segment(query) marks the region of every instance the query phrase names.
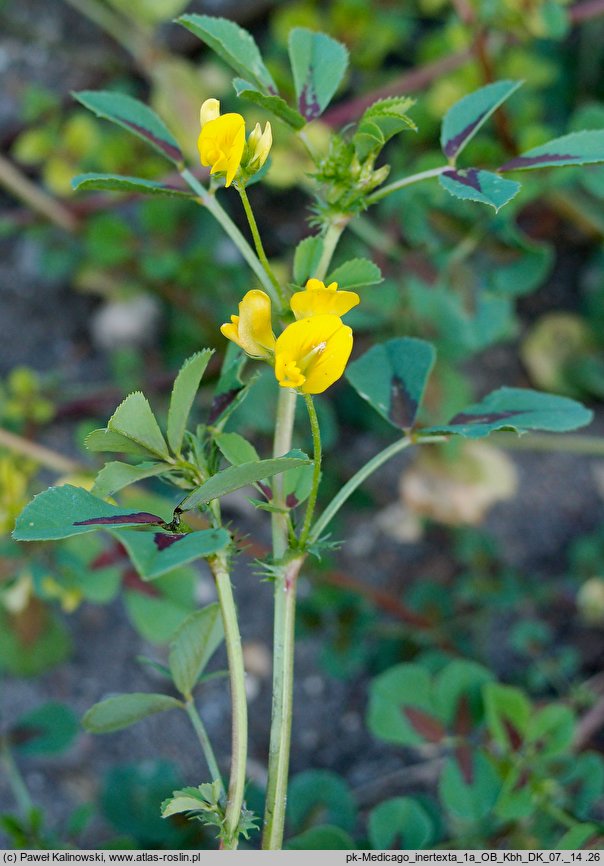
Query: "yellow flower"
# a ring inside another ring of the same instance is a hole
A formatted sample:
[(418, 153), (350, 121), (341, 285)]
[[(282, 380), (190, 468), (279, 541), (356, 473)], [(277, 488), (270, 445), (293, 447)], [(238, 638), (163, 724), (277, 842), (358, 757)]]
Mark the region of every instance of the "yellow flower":
[(245, 121), (241, 115), (235, 113), (219, 114), (219, 101), (214, 99), (209, 99), (203, 103), (200, 113), (200, 119), (202, 126), (198, 141), (198, 146), (202, 165), (211, 167), (211, 174), (226, 174), (225, 187), (230, 186), (241, 163), (245, 146)]
[(314, 316), (329, 314), (341, 317), (361, 301), (357, 293), (348, 291), (339, 291), (337, 282), (332, 282), (327, 286), (320, 280), (312, 278), (307, 281), (305, 290), (294, 294), (291, 299), (291, 307), (297, 320)]
[(272, 330), (271, 319), (271, 301), (267, 294), (259, 290), (250, 290), (244, 297), (239, 305), (239, 315), (232, 315), (230, 323), (226, 323), (221, 326), (221, 332), (224, 336), (237, 344), (249, 355), (253, 357), (268, 359), (272, 357), (275, 345), (275, 338)]
[(247, 157), (245, 169), (250, 176), (256, 173), (262, 168), (268, 157), (272, 144), (272, 130), (270, 122), (266, 122), (263, 133), (258, 122), (254, 129), (249, 135), (247, 143)]
[(275, 374), (280, 386), (300, 389), (304, 393), (313, 394), (322, 393), (342, 375), (351, 352), (353, 340), (351, 327), (345, 326), (337, 315), (314, 315), (297, 321), (288, 326), (278, 338), (275, 345)]

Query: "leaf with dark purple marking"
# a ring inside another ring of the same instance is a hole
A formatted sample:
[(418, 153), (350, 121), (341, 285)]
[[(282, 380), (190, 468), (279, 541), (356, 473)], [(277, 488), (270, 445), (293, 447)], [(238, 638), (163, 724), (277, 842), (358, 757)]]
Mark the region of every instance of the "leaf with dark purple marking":
[(466, 96), (454, 104), (444, 117), (441, 130), (441, 145), (443, 152), (449, 159), (454, 160), (476, 133), (500, 105), (512, 95), (521, 85), (521, 81), (504, 80), (489, 84)]
[(122, 514), (111, 516), (95, 517), (80, 521), (75, 521), (73, 526), (110, 526), (133, 525), (163, 525), (163, 520), (156, 515), (146, 512), (134, 512), (132, 513)]
[(401, 710), (408, 720), (412, 727), (425, 741), (433, 743), (440, 743), (446, 735), (446, 730), (443, 724), (433, 716), (416, 707), (410, 706), (404, 706)]
[(17, 520), (13, 538), (23, 541), (52, 540), (65, 538), (86, 532), (118, 525), (122, 526), (159, 525), (164, 523), (164, 517), (144, 512), (126, 512), (124, 508), (103, 501), (82, 488), (66, 485), (58, 487), (52, 487), (36, 496), (25, 508)]
[(482, 438), (495, 431), (501, 430), (512, 431), (520, 434), (535, 430), (555, 432), (564, 432), (584, 426), (592, 421), (593, 413), (578, 402), (568, 398), (527, 389), (503, 387), (491, 393), (481, 401), (453, 417), (447, 424), (423, 429), (420, 435), (447, 434), (459, 435), (473, 439)]
[(76, 99), (98, 116), (114, 122), (145, 141), (177, 166), (181, 166), (183, 162), (183, 155), (177, 142), (163, 122), (148, 106), (136, 99), (123, 93), (106, 91), (81, 91), (73, 94)]
[(565, 166), (591, 164), (604, 162), (604, 130), (585, 131), (573, 132), (534, 148), (506, 162), (498, 170), (502, 171), (537, 169), (552, 166)]
[(448, 192), (456, 198), (475, 201), (490, 205), (497, 211), (506, 204), (516, 195), (520, 188), (520, 184), (501, 177), (493, 172), (472, 168), (467, 169), (449, 169), (439, 176), (440, 185)]
[(228, 545), (230, 541), (230, 534), (224, 529), (211, 529), (182, 534), (149, 533), (115, 529), (112, 534), (124, 545), (136, 570), (143, 580), (152, 580), (195, 560), (211, 556)]
[(383, 851), (388, 849), (419, 850), (427, 848), (436, 840), (436, 830), (432, 817), (425, 807), (418, 801), (410, 797), (396, 797), (382, 802), (371, 811), (368, 821), (368, 832), (371, 849)]
[(345, 74), (348, 63), (348, 51), (343, 44), (323, 33), (310, 30), (306, 28), (297, 27), (290, 32), (288, 46), (299, 110), (302, 116), (308, 121), (315, 119), (323, 112), (333, 97)]
[(374, 346), (357, 360), (350, 364), (345, 376), (358, 393), (366, 400), (390, 423), (401, 429), (407, 429), (412, 427), (421, 404), (425, 387), (435, 360), (435, 349), (427, 342), (413, 338), (397, 338)]
[(495, 806), (501, 791), (502, 785), (500, 777), (488, 754), (484, 750), (474, 748), (467, 762), (459, 763), (458, 755), (446, 759), (439, 781), (439, 796), (447, 812), (456, 817), (469, 821), (477, 821), (488, 815)]
[(241, 77), (251, 82), (264, 93), (273, 95), (277, 94), (277, 87), (269, 71), (265, 65), (257, 45), (250, 33), (234, 22), (225, 18), (196, 14), (187, 14), (178, 18), (177, 22), (186, 28), (207, 45)]
[(135, 194), (150, 195), (156, 197), (185, 198), (194, 199), (195, 195), (184, 189), (150, 180), (128, 176), (96, 173), (88, 173), (79, 175), (73, 178), (71, 183), (74, 191), (111, 191)]
[(468, 743), (463, 743), (455, 748), (455, 757), (460, 772), (466, 784), (471, 785), (474, 778), (474, 771), (472, 759), (472, 749)]

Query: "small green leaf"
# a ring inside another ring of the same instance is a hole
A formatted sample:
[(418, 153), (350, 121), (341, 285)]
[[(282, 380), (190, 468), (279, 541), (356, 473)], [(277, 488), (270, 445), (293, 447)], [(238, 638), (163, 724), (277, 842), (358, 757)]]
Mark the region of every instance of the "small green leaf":
[(449, 159), (454, 160), (475, 134), (500, 105), (505, 101), (521, 86), (523, 82), (504, 80), (487, 85), (466, 96), (452, 106), (444, 117), (441, 130), (441, 145), (443, 152)]
[(210, 556), (230, 544), (230, 535), (225, 529), (210, 529), (183, 534), (158, 532), (154, 533), (142, 532), (113, 531), (113, 533), (126, 548), (135, 568), (144, 580), (152, 580), (194, 560)]
[(313, 277), (316, 272), (318, 266), (323, 252), (323, 239), (321, 235), (316, 235), (305, 238), (301, 241), (296, 248), (294, 256), (293, 271), (294, 282), (300, 286), (304, 285), (309, 278)]
[(414, 100), (406, 97), (393, 97), (376, 102), (365, 111), (358, 124), (352, 139), (358, 159), (363, 162), (372, 151), (380, 151), (393, 136), (403, 131), (408, 130), (416, 131), (417, 127), (411, 118), (407, 116), (406, 111), (414, 104)]
[(522, 169), (537, 169), (552, 166), (565, 166), (590, 164), (604, 162), (604, 130), (585, 131), (573, 132), (534, 148), (510, 160), (500, 167), (498, 171), (508, 171)]
[(282, 97), (274, 95), (266, 95), (255, 88), (251, 83), (240, 78), (234, 78), (233, 85), (238, 97), (257, 105), (272, 113), (277, 117), (289, 125), (293, 129), (298, 130), (305, 126), (306, 122), (304, 118), (294, 109), (289, 106)]
[(106, 428), (99, 428), (91, 432), (85, 439), (85, 445), (88, 450), (95, 452), (111, 452), (127, 454), (134, 456), (140, 456), (149, 457), (149, 451), (130, 439)]
[(445, 426), (426, 428), (421, 431), (422, 435), (430, 435), (439, 433), (459, 435), (474, 439), (484, 437), (497, 430), (508, 430), (520, 434), (533, 430), (542, 430), (554, 432), (564, 432), (584, 426), (592, 421), (593, 413), (578, 402), (568, 398), (539, 392), (529, 389), (503, 387), (488, 395), (479, 403), (471, 406), (455, 416)]
[(170, 646), (169, 664), (172, 678), (177, 689), (188, 699), (200, 675), (205, 668), (209, 660), (224, 638), (224, 632), (219, 603), (214, 603), (191, 614), (180, 627)]
[(468, 753), (468, 764), (465, 774), (456, 759), (447, 758), (439, 781), (439, 794), (445, 808), (454, 816), (466, 820), (477, 821), (489, 814), (494, 807), (501, 790), (501, 781), (493, 765), (486, 754), (478, 748)]
[(183, 189), (145, 179), (127, 176), (95, 173), (87, 173), (73, 177), (72, 186), (75, 191), (110, 191), (149, 195), (156, 197), (184, 198), (191, 199), (196, 198), (193, 194)]
[(165, 522), (162, 517), (144, 512), (132, 512), (99, 499), (84, 489), (70, 485), (65, 485), (58, 487), (52, 487), (37, 495), (25, 508), (17, 519), (13, 537), (20, 541), (55, 540), (110, 527), (121, 526), (161, 525)]
[(104, 91), (81, 91), (73, 94), (76, 99), (99, 117), (107, 119), (121, 126), (148, 143), (177, 166), (183, 165), (183, 157), (178, 144), (161, 119), (147, 106), (138, 100), (123, 93)]
[(493, 682), (485, 684), (483, 691), (488, 729), (495, 743), (501, 748), (507, 750), (511, 753), (515, 753), (524, 740), (533, 711), (532, 705), (530, 701), (521, 690), (513, 687)]
[(94, 495), (103, 498), (111, 495), (127, 486), (148, 478), (156, 476), (169, 471), (173, 468), (169, 463), (142, 463), (136, 466), (117, 461), (113, 461), (106, 464), (97, 475), (92, 491)]
[(536, 743), (538, 750), (539, 756), (548, 758), (566, 753), (571, 747), (575, 733), (575, 716), (570, 708), (561, 704), (552, 703), (538, 710), (530, 719), (527, 725), (526, 734), (527, 743)]
[(179, 17), (176, 22), (184, 26), (207, 45), (243, 78), (250, 81), (263, 92), (277, 94), (277, 88), (271, 75), (264, 63), (256, 42), (250, 34), (233, 21), (224, 18), (195, 14), (189, 14)]
[(213, 349), (205, 349), (186, 359), (175, 380), (171, 396), (168, 414), (167, 431), (168, 442), (174, 454), (179, 454), (182, 446), (182, 442), (188, 418), (202, 378), (213, 353)]
[(296, 467), (311, 463), (305, 455), (301, 457), (285, 457), (250, 462), (237, 466), (231, 466), (217, 473), (194, 491), (181, 502), (178, 508), (182, 511), (187, 511), (200, 505), (211, 501), (243, 487), (248, 486)]
[(345, 75), (348, 63), (348, 51), (343, 44), (323, 33), (316, 32), (298, 26), (290, 32), (288, 45), (299, 109), (302, 116), (308, 121), (315, 119), (325, 110)]
[(88, 732), (98, 734), (108, 733), (125, 728), (151, 715), (171, 709), (184, 707), (181, 701), (166, 695), (150, 693), (130, 693), (111, 697), (94, 705), (85, 714), (82, 720), (82, 725)]
[(423, 732), (427, 732), (426, 724), (433, 719), (432, 683), (429, 672), (418, 665), (404, 663), (395, 666), (384, 672), (373, 680), (370, 687), (370, 700), (368, 712), (368, 725), (372, 733), (385, 742), (403, 745), (420, 745), (427, 742)]
[[(153, 596), (138, 591), (126, 590), (123, 595), (124, 604), (129, 619), (133, 627), (143, 639), (156, 645), (162, 646), (168, 643), (189, 614), (194, 610), (194, 605), (188, 605), (160, 594)], [(175, 576), (178, 572), (172, 572)]]
[(427, 342), (412, 338), (397, 338), (374, 346), (357, 360), (348, 366), (346, 377), (361, 397), (368, 401), (376, 411), (394, 426), (403, 429), (411, 428), (414, 422), (422, 401), (424, 390), (435, 360), (435, 349)]
[(467, 169), (450, 169), (439, 176), (440, 185), (453, 196), (460, 199), (476, 201), (490, 205), (497, 211), (511, 200), (520, 189), (520, 184), (501, 177), (495, 173), (478, 169), (471, 168)]
[(228, 462), (234, 465), (240, 465), (261, 460), (258, 453), (251, 443), (238, 433), (226, 433), (222, 432), (214, 435), (214, 439), (221, 452)]
[(435, 830), (433, 822), (430, 816), (422, 805), (411, 797), (396, 797), (382, 802), (370, 812), (368, 823), (369, 837), (371, 848), (381, 850), (389, 849), (418, 850), (425, 848), (435, 840)]
[(357, 811), (354, 799), (345, 780), (334, 772), (327, 770), (308, 770), (295, 775), (288, 785), (288, 818), (294, 831), (300, 832), (318, 823), (327, 823), (347, 831), (352, 831), (356, 823)]
[(120, 404), (107, 424), (107, 429), (126, 437), (161, 458), (169, 457), (168, 449), (158, 424), (147, 400), (141, 392), (133, 392)]
[(49, 702), (22, 716), (8, 734), (11, 745), (22, 754), (33, 755), (43, 754), (47, 755), (60, 753), (66, 750), (72, 743), (77, 735), (79, 727), (77, 718), (69, 707), (57, 702)]
[(348, 833), (337, 827), (326, 825), (321, 825), (310, 829), (294, 837), (287, 840), (284, 846), (286, 850), (354, 850), (356, 846), (353, 840)]
[(382, 282), (383, 278), (380, 268), (370, 260), (362, 258), (356, 258), (342, 264), (329, 274), (325, 282), (328, 286), (333, 281), (337, 282), (340, 289), (354, 289), (376, 284)]

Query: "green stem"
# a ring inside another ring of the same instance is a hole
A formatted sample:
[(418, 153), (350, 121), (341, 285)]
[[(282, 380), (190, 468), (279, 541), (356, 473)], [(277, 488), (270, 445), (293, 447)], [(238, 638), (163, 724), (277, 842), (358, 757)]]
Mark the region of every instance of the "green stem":
[(198, 180), (188, 169), (182, 169), (181, 175), (188, 185), (197, 195), (203, 204), (214, 217), (231, 239), (247, 263), (258, 278), (263, 287), (276, 303), (280, 305), (280, 299), (265, 269), (248, 242), (227, 213), (217, 200)]
[(445, 165), (437, 168), (431, 169), (400, 179), (378, 189), (366, 199), (367, 205), (372, 205), (377, 203), (387, 196), (403, 188), (429, 178), (437, 177), (445, 171), (453, 167), (449, 165)]
[(298, 576), (305, 557), (301, 556), (289, 563), (275, 581), (275, 608), (273, 662), (273, 699), (267, 789), (262, 848), (270, 850), (281, 849), (286, 809), (293, 706), (293, 694), (295, 634), (296, 586)]
[(252, 235), (257, 255), (280, 300), (282, 310), (285, 310), (287, 306), (287, 301), (280, 284), (274, 274), (266, 255), (253, 211), (248, 198), (244, 183), (242, 181), (235, 184), (241, 198), (244, 209)]
[[(297, 395), (296, 390), (280, 387), (279, 391), (273, 448), (273, 457), (280, 457), (291, 450), (292, 436), (295, 414)], [(288, 546), (288, 514), (274, 512), (272, 516), (273, 559), (278, 560), (283, 556)], [(282, 475), (276, 475), (273, 481), (273, 502), (280, 509), (285, 509), (284, 479)]]
[(570, 453), (579, 455), (604, 456), (604, 437), (583, 435), (531, 434), (525, 437), (520, 437), (516, 434), (500, 433), (493, 438), (493, 444), (513, 450), (530, 450), (544, 452), (557, 452)]
[(314, 463), (312, 485), (311, 491), (308, 502), (304, 521), (299, 543), (303, 550), (309, 535), (317, 499), (318, 491), (321, 475), (321, 468), (322, 452), (320, 431), (318, 419), (312, 396), (308, 394), (304, 394), (310, 423), (313, 442), (313, 451)]
[(228, 567), (226, 554), (220, 553), (208, 560), (214, 576), (221, 610), (224, 628), (230, 680), (232, 711), (232, 753), (225, 822), (226, 838), (223, 847), (233, 849), (238, 845), (238, 831), (244, 795), (247, 757), (247, 702), (245, 688), (245, 674), (241, 642), (237, 619), (237, 614)]
[(192, 699), (188, 699), (185, 705), (186, 711), (199, 740), (209, 770), (211, 775), (212, 781), (219, 780), (221, 788), (221, 794), (226, 797), (226, 791), (225, 791), (222, 778), (208, 734), (195, 705)]
[(346, 215), (342, 215), (333, 219), (327, 224), (327, 228), (323, 237), (323, 248), (321, 256), (314, 275), (315, 279), (324, 280), (337, 245), (342, 233), (350, 221), (351, 216)]
[(7, 778), (15, 798), (21, 816), (26, 820), (33, 806), (29, 792), (14, 758), (8, 743), (4, 740), (0, 746), (0, 757), (7, 771)]
[[(330, 502), (315, 524), (310, 537), (311, 542), (316, 541), (342, 506), (357, 488), (375, 471), (392, 457), (413, 444), (420, 444), (406, 436), (388, 446), (376, 455), (355, 473)], [(427, 436), (419, 442), (423, 444), (446, 441), (446, 436)]]

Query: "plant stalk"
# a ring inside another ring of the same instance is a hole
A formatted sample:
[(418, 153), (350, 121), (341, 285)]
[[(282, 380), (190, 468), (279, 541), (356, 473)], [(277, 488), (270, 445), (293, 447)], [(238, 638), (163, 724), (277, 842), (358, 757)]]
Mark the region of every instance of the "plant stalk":
[(444, 165), (436, 168), (427, 170), (395, 181), (385, 186), (379, 188), (366, 199), (367, 205), (373, 205), (389, 195), (405, 187), (430, 178), (437, 177), (445, 171), (453, 167), (449, 165)]
[(245, 787), (247, 756), (247, 701), (245, 689), (245, 675), (241, 641), (238, 625), (236, 607), (225, 553), (219, 553), (208, 561), (214, 577), (223, 620), (229, 670), (232, 710), (232, 751), (225, 824), (227, 838), (222, 845), (227, 849), (236, 849), (238, 842), (238, 832)]
[(248, 242), (227, 213), (217, 200), (198, 180), (186, 167), (180, 174), (192, 190), (197, 194), (202, 203), (222, 227), (233, 242), (266, 291), (276, 303), (280, 305), (280, 299), (264, 267)]
[[(293, 705), (295, 634), (296, 583), (306, 555), (301, 555), (283, 564), (275, 579), (274, 595), (275, 599), (273, 659), (273, 694), (267, 789), (262, 848), (270, 850), (280, 849), (282, 845), (286, 808)], [(296, 394), (295, 390), (282, 388), (279, 395), (273, 450), (274, 456), (280, 456), (290, 450), (295, 412)], [(323, 237), (323, 251), (315, 273), (317, 279), (324, 279), (339, 239), (350, 219), (349, 215), (342, 215), (329, 222)], [(273, 544), (273, 561), (278, 564), (288, 550), (288, 517), (286, 513), (273, 513), (272, 518)], [(272, 487), (274, 504), (285, 509), (285, 500), (282, 476), (277, 476)]]
[(281, 305), (281, 309), (285, 310), (287, 306), (287, 301), (280, 284), (274, 274), (267, 257), (264, 249), (255, 217), (248, 198), (244, 183), (239, 181), (236, 186), (240, 196), (252, 235), (257, 255), (277, 294)]
[(303, 549), (308, 539), (311, 527), (318, 494), (321, 475), (322, 450), (319, 423), (312, 395), (304, 394), (308, 413), (313, 442), (313, 455), (314, 461), (312, 485), (311, 492), (309, 497), (302, 530), (300, 537), (299, 544), (300, 548)]
[(70, 233), (74, 233), (78, 226), (78, 221), (68, 208), (63, 205), (58, 199), (54, 198), (35, 184), (27, 177), (8, 159), (0, 154), (0, 185), (6, 189), (25, 204), (33, 211), (40, 214), (60, 228)]
[(211, 775), (212, 781), (219, 780), (221, 789), (221, 795), (226, 797), (223, 781), (207, 731), (199, 714), (193, 700), (189, 698), (185, 705), (186, 711), (197, 735), (209, 770)]
[(342, 506), (352, 494), (370, 475), (391, 458), (411, 445), (447, 441), (447, 436), (434, 435), (423, 439), (416, 443), (412, 438), (406, 436), (388, 446), (376, 455), (356, 472), (338, 492), (328, 505), (314, 525), (310, 538), (311, 543), (316, 541)]
[(26, 820), (33, 806), (29, 792), (18, 767), (15, 761), (10, 747), (7, 742), (4, 740), (0, 742), (0, 758), (6, 769), (8, 782), (13, 792), (20, 814)]

